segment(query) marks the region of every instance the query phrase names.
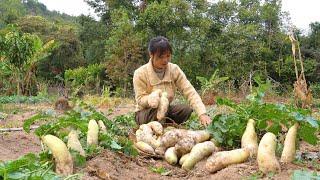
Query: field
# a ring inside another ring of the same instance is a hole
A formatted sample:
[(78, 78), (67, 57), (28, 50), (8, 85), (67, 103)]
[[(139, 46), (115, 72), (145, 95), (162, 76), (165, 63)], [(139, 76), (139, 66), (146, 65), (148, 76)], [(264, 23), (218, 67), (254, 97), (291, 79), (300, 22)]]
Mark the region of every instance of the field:
[[(187, 172), (177, 165), (171, 165), (159, 157), (143, 154), (137, 156), (133, 156), (133, 152), (128, 152), (109, 146), (105, 146), (87, 156), (84, 163), (76, 166), (74, 175), (67, 177), (71, 179), (258, 179), (262, 178), (267, 179), (298, 179), (302, 177), (308, 178), (315, 177), (320, 178), (310, 172), (320, 172), (319, 149), (319, 145), (311, 145), (300, 139), (298, 149), (296, 155), (296, 159), (293, 163), (287, 164), (281, 164), (281, 172), (277, 173), (271, 173), (264, 175), (259, 170), (257, 163), (255, 159), (249, 159), (246, 163), (232, 165), (213, 174), (208, 173), (205, 169), (205, 159), (198, 163), (192, 171)], [(1, 131), (0, 138), (0, 161), (9, 162), (29, 153), (37, 154), (42, 152), (41, 144), (39, 138), (35, 135), (33, 130), (29, 133), (22, 130), (18, 131), (9, 131), (11, 128), (22, 127), (26, 120), (41, 112), (53, 110), (55, 104), (48, 102), (34, 103), (36, 104), (24, 103), (10, 103), (1, 105), (1, 111), (7, 115), (0, 122)], [(124, 115), (128, 118), (133, 118), (134, 105), (131, 100), (126, 103), (115, 103), (110, 106), (105, 106), (95, 107), (99, 111), (106, 117), (113, 120), (118, 121), (117, 117)], [(22, 170), (26, 167), (22, 166), (12, 172), (10, 177), (19, 179), (31, 175)], [(129, 139), (134, 141), (133, 132), (137, 127), (134, 125), (129, 125)], [(33, 123), (31, 127), (49, 124), (50, 120), (46, 120)], [(191, 122), (184, 125), (184, 128), (196, 128), (196, 122)], [(280, 98), (271, 98), (273, 102), (278, 101), (283, 101), (286, 99)], [(211, 106), (206, 108), (219, 110), (218, 106)], [(232, 98), (239, 102), (244, 100), (240, 98)], [(63, 112), (57, 111), (58, 117), (62, 116)], [(126, 118), (120, 118), (120, 121), (126, 120)], [(317, 108), (313, 111), (317, 115)], [(227, 149), (231, 147), (221, 147)], [(86, 148), (86, 152), (91, 151)]]

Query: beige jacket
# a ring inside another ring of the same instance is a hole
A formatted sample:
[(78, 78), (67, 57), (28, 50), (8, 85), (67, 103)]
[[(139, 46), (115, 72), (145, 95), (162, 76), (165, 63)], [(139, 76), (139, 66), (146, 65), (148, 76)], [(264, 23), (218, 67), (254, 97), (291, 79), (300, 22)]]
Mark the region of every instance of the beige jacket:
[(177, 64), (169, 63), (166, 69), (164, 77), (161, 81), (157, 75), (154, 71), (151, 60), (150, 59), (148, 63), (135, 70), (133, 80), (134, 89), (135, 93), (136, 107), (136, 111), (138, 111), (149, 107), (147, 99), (149, 94), (153, 91), (159, 89), (168, 93), (168, 98), (171, 103), (174, 98), (175, 92), (178, 89), (187, 99), (189, 103), (198, 115), (199, 116), (206, 113), (206, 109), (199, 95), (191, 84), (188, 80), (183, 72)]

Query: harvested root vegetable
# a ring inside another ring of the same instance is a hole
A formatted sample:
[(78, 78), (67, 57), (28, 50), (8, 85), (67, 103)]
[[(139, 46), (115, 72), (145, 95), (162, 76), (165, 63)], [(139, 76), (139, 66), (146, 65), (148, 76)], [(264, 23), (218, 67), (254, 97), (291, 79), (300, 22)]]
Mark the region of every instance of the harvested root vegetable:
[(165, 148), (167, 148), (175, 146), (175, 145), (179, 140), (187, 135), (187, 130), (181, 129), (173, 129), (173, 130), (166, 132), (161, 138), (161, 146)]
[(148, 144), (144, 142), (140, 141), (136, 143), (135, 142), (135, 146), (140, 150), (146, 153), (153, 154), (155, 153), (153, 148)]
[(71, 130), (69, 134), (68, 135), (68, 139), (67, 146), (68, 148), (76, 151), (79, 152), (80, 155), (85, 156), (85, 152), (84, 149), (83, 149), (78, 137), (78, 132), (75, 130)]
[(87, 140), (87, 145), (96, 145), (94, 146), (98, 145), (98, 139), (99, 127), (96, 121), (94, 120), (90, 120), (88, 125)]
[(206, 163), (206, 168), (209, 172), (213, 173), (226, 167), (233, 164), (236, 164), (244, 162), (248, 159), (249, 155), (250, 154), (248, 149), (234, 149), (236, 150), (217, 152), (215, 153), (209, 157)]
[(167, 149), (165, 153), (165, 159), (169, 164), (173, 165), (177, 163), (178, 162), (178, 158), (176, 153), (174, 149), (174, 147), (171, 147)]
[(284, 146), (280, 161), (285, 163), (289, 163), (293, 161), (295, 159), (296, 149), (296, 138), (298, 127), (298, 123), (296, 123), (289, 129), (284, 142)]
[(249, 150), (250, 154), (250, 157), (256, 157), (258, 148), (258, 140), (257, 135), (255, 131), (255, 121), (253, 119), (249, 119), (247, 124), (246, 129), (242, 136), (241, 143), (241, 148), (245, 148)]
[(52, 135), (46, 135), (41, 138), (43, 142), (51, 151), (55, 160), (56, 172), (56, 173), (61, 174), (67, 176), (72, 174), (73, 172), (73, 162), (72, 157), (67, 147), (64, 142), (57, 137)]
[(276, 145), (276, 137), (273, 133), (267, 132), (262, 138), (259, 145), (258, 150), (257, 158), (259, 169), (260, 170), (264, 173), (273, 172), (277, 172), (275, 171), (280, 170), (280, 165), (275, 155)]
[(152, 121), (147, 124), (157, 136), (159, 136), (163, 134), (163, 126), (161, 125), (162, 124), (156, 121)]
[(160, 100), (159, 105), (157, 112), (157, 118), (159, 121), (164, 119), (169, 107), (169, 101), (167, 96), (167, 92), (162, 92)]
[(142, 124), (144, 125), (141, 125), (139, 129), (136, 132), (136, 136), (137, 142), (140, 141), (144, 142), (148, 144), (154, 149), (160, 146), (160, 140), (157, 140), (157, 139), (153, 137), (153, 132), (151, 128), (146, 124)]
[(204, 130), (193, 131), (189, 130), (187, 134), (193, 136), (196, 142), (196, 143), (200, 143), (206, 141), (210, 139), (210, 133), (208, 131)]
[(182, 165), (186, 159), (189, 155), (191, 153), (186, 153), (188, 154), (184, 154), (181, 158), (180, 157), (179, 164)]
[(191, 170), (194, 166), (194, 165), (207, 156), (208, 156), (213, 153), (216, 149), (216, 148), (213, 142), (209, 141), (205, 141), (207, 142), (200, 143), (195, 145), (192, 149), (189, 155), (185, 160), (182, 165), (182, 168), (186, 170)]
[(183, 138), (175, 144), (175, 151), (178, 157), (180, 157), (185, 154), (189, 153), (196, 143), (195, 138), (192, 136), (187, 136)]
[(147, 100), (150, 107), (153, 108), (157, 108), (159, 106), (161, 93), (162, 91), (159, 89), (157, 89), (154, 91), (149, 95)]
[(106, 133), (107, 131), (106, 127), (101, 119), (100, 121), (99, 119), (98, 123), (99, 127), (101, 131), (101, 132)]

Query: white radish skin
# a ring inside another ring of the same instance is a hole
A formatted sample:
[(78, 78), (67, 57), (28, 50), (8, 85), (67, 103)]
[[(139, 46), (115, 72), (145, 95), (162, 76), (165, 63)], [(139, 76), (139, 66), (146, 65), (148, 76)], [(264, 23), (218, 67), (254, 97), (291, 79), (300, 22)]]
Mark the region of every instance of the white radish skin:
[(61, 174), (67, 176), (73, 174), (73, 162), (72, 157), (67, 147), (64, 142), (57, 137), (52, 135), (46, 135), (41, 138), (43, 142), (51, 151), (55, 160), (56, 172), (56, 173)]
[(206, 164), (206, 169), (211, 173), (213, 173), (222, 169), (230, 165), (235, 164), (241, 163), (247, 161), (247, 160), (249, 157), (249, 150), (245, 149), (238, 149), (234, 150), (228, 151), (217, 152), (210, 156), (207, 161)]
[(186, 159), (189, 155), (191, 153), (186, 153), (188, 154), (184, 154), (181, 158), (180, 157), (179, 164), (182, 165)]
[(258, 149), (258, 140), (257, 135), (255, 131), (255, 121), (253, 119), (249, 119), (247, 124), (245, 132), (243, 134), (241, 141), (241, 148), (245, 148), (249, 150), (250, 154), (250, 157), (256, 157)]
[(102, 120), (99, 120), (98, 123), (99, 127), (101, 132), (106, 133), (107, 131), (106, 127)]
[(216, 148), (213, 142), (209, 141), (205, 141), (207, 142), (200, 143), (195, 145), (192, 149), (189, 155), (185, 160), (182, 165), (182, 168), (186, 170), (191, 170), (194, 166), (197, 163), (204, 158), (208, 156), (213, 153), (216, 149)]
[(294, 126), (293, 126), (289, 129), (284, 142), (284, 146), (280, 161), (286, 163), (290, 163), (295, 159), (296, 149), (296, 139), (298, 127), (298, 123), (295, 123)]
[(153, 154), (155, 153), (153, 148), (148, 144), (144, 142), (140, 141), (136, 143), (135, 146), (140, 150), (146, 153)]
[(98, 141), (99, 127), (96, 121), (94, 120), (90, 120), (88, 125), (87, 140), (87, 145), (92, 145), (96, 146), (98, 145)]
[(169, 107), (169, 101), (167, 96), (167, 92), (162, 92), (160, 99), (159, 108), (158, 106), (157, 114), (157, 118), (159, 121), (164, 119)]
[(68, 138), (67, 147), (70, 149), (77, 151), (81, 156), (85, 156), (85, 152), (84, 149), (83, 149), (78, 137), (78, 132), (74, 130), (71, 130), (69, 134), (68, 133)]
[(271, 172), (275, 172), (278, 170), (280, 170), (280, 165), (277, 159), (275, 154), (276, 146), (276, 137), (273, 133), (267, 132), (262, 138), (259, 145), (258, 149), (257, 160), (259, 168), (259, 170), (266, 174), (266, 173)]
[(147, 124), (157, 136), (159, 136), (163, 134), (163, 126), (161, 125), (162, 124), (156, 121), (152, 121)]
[(167, 149), (165, 153), (165, 159), (169, 164), (173, 165), (177, 163), (178, 162), (178, 158), (176, 153), (174, 149), (174, 147), (171, 147)]

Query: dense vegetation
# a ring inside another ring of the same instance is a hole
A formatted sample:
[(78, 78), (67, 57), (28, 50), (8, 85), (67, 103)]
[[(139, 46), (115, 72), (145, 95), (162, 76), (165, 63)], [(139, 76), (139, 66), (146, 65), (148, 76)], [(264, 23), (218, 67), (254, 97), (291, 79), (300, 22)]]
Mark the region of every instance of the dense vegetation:
[[(291, 52), (291, 43), (287, 37), (288, 31), (294, 31), (301, 45), (301, 50), (305, 65), (306, 78), (312, 85), (313, 90), (319, 90), (319, 68), (320, 56), (319, 51), (320, 45), (319, 22), (310, 23), (310, 32), (306, 34), (301, 34), (299, 29), (288, 26), (290, 22), (287, 13), (281, 11), (281, 0), (270, 0), (264, 1), (254, 0), (222, 1), (211, 3), (204, 0), (178, 0), (170, 1), (166, 0), (148, 1), (119, 1), (85, 0), (102, 19), (98, 21), (91, 17), (82, 15), (78, 17), (74, 17), (46, 10), (46, 6), (34, 0), (23, 1), (15, 0), (0, 0), (0, 46), (1, 50), (0, 75), (3, 80), (0, 85), (0, 92), (8, 95), (19, 94), (34, 95), (43, 90), (49, 85), (66, 85), (74, 90), (87, 92), (91, 91), (95, 93), (104, 86), (129, 94), (132, 89), (132, 79), (133, 71), (139, 66), (147, 62), (148, 58), (146, 49), (149, 39), (157, 35), (163, 35), (169, 38), (175, 51), (171, 62), (178, 63), (195, 86), (200, 88), (200, 83), (196, 77), (210, 77), (216, 69), (220, 69), (219, 75), (229, 77), (229, 86), (238, 89), (248, 82), (250, 74), (259, 75), (263, 78), (271, 78), (280, 84), (279, 91), (290, 90), (295, 79), (293, 62)], [(50, 48), (45, 45), (53, 40), (56, 44)], [(88, 73), (79, 73), (84, 71)]]

